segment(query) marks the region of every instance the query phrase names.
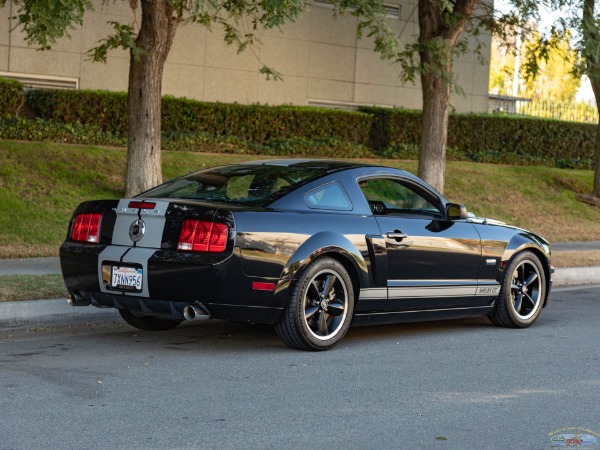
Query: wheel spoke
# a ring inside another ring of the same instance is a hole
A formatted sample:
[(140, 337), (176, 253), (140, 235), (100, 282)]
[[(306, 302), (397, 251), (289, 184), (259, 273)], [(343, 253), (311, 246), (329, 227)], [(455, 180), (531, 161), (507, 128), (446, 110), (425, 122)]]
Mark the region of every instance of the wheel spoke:
[(525, 282), (525, 285), (528, 286), (536, 280), (538, 279), (538, 274), (535, 272), (533, 272), (528, 278)]
[(328, 334), (327, 321), (327, 314), (326, 312), (321, 310), (319, 317), (318, 324), (318, 331), (320, 335), (325, 336)]
[(527, 293), (523, 295), (527, 301), (531, 303), (531, 306), (532, 308), (535, 307), (536, 303), (532, 297)]
[(325, 278), (323, 285), (322, 295), (326, 297), (329, 295), (335, 283), (336, 277), (332, 274)]
[(317, 306), (312, 306), (305, 309), (305, 319), (308, 321), (319, 309), (319, 307)]
[(315, 300), (319, 299), (319, 289), (315, 279), (313, 280), (309, 286), (308, 290), (307, 291), (307, 297), (311, 299)]
[(516, 291), (517, 293), (520, 289), (520, 287), (516, 284), (513, 282), (513, 284), (511, 286), (511, 292), (514, 292), (516, 296)]
[(329, 303), (327, 311), (330, 315), (337, 317), (343, 314), (345, 310), (345, 306), (343, 303), (339, 302), (331, 302), (333, 303)]
[(338, 316), (336, 317), (332, 317), (332, 319), (329, 325), (329, 329), (334, 330), (339, 326), (343, 319), (343, 316)]
[(522, 293), (519, 292), (515, 297), (514, 307), (515, 311), (519, 314), (521, 313), (522, 301), (523, 296)]
[(519, 282), (523, 283), (523, 282), (525, 279), (525, 264), (521, 264), (518, 269), (520, 273), (519, 276)]

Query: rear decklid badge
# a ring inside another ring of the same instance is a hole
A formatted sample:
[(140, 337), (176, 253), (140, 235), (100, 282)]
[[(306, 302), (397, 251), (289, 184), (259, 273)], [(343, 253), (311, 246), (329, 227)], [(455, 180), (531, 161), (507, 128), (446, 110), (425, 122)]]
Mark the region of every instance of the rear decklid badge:
[(137, 242), (141, 240), (144, 236), (146, 229), (145, 222), (141, 219), (137, 219), (130, 225), (129, 232), (129, 237), (133, 242)]

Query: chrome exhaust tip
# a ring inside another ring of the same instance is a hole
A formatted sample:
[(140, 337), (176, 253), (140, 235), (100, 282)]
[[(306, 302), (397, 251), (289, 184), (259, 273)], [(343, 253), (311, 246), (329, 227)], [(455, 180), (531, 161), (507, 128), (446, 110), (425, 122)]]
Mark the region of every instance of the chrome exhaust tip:
[(202, 304), (198, 303), (194, 303), (184, 307), (183, 312), (184, 318), (187, 320), (199, 320), (203, 321), (211, 319), (210, 313)]
[(83, 298), (79, 292), (77, 291), (73, 291), (75, 292), (70, 293), (67, 299), (69, 305), (74, 307), (77, 306), (89, 306), (91, 303)]

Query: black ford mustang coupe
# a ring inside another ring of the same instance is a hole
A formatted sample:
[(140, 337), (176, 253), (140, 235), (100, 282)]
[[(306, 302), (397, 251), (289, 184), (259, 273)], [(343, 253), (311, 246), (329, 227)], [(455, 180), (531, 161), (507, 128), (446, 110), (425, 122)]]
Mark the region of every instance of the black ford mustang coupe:
[(84, 202), (74, 211), (67, 237), (60, 250), (62, 271), (72, 304), (116, 308), (127, 323), (142, 330), (167, 330), (186, 320), (215, 318), (273, 324), (280, 338), (290, 347), (311, 350), (328, 350), (341, 340), (351, 324), (376, 324), (487, 315), (495, 325), (520, 328), (533, 324), (546, 304), (551, 285), (550, 244), (533, 233), (498, 222), (473, 217), (462, 205), (454, 204), (412, 174), (401, 170), (356, 163), (299, 159), (252, 162), (206, 169), (168, 182), (129, 199)]

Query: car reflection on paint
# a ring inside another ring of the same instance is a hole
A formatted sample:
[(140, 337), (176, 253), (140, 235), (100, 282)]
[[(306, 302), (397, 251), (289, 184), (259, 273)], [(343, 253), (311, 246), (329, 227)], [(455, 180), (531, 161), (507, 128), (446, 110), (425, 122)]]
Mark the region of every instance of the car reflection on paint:
[(61, 266), (72, 304), (116, 308), (129, 325), (146, 330), (171, 330), (183, 321), (214, 318), (273, 324), (280, 338), (290, 347), (311, 350), (329, 350), (341, 340), (351, 325), (390, 323), (487, 315), (496, 326), (526, 328), (535, 322), (546, 303), (551, 286), (550, 248), (547, 241), (533, 233), (495, 221), (476, 218), (407, 171), (358, 163), (317, 160), (269, 160), (206, 169), (170, 181), (129, 199), (82, 202), (73, 214), (67, 237), (60, 250)]

